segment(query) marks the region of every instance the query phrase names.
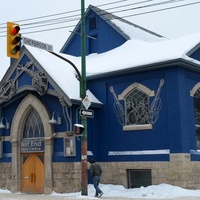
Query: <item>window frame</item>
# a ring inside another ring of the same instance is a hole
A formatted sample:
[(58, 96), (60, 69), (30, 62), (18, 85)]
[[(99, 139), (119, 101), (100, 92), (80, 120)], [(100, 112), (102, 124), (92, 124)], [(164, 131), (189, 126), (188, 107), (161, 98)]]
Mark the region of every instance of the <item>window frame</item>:
[[(127, 174), (128, 188), (139, 188), (143, 186), (144, 187), (146, 187), (152, 185), (152, 170), (150, 169), (127, 169)], [(138, 181), (138, 179), (140, 183), (144, 183), (138, 185), (138, 183), (136, 183), (136, 186), (134, 187), (132, 187), (132, 183), (133, 185), (135, 181), (136, 181)], [(135, 175), (135, 178), (132, 178), (134, 177)], [(133, 179), (133, 184), (132, 182)], [(144, 178), (145, 176), (145, 180)], [(135, 179), (136, 177), (136, 180), (135, 180)]]
[[(40, 116), (38, 112), (33, 108), (29, 111), (29, 112), (27, 116), (26, 117), (25, 123), (24, 124), (23, 133), (22, 135), (23, 139), (29, 139), (44, 138), (44, 128), (41, 117)], [(29, 130), (31, 126), (34, 131), (36, 129), (36, 125), (38, 130), (39, 130), (40, 134), (36, 136), (35, 131), (34, 132), (33, 130), (33, 135), (27, 134), (26, 130), (28, 129), (26, 128), (29, 128)], [(32, 119), (34, 119), (34, 121), (30, 120)], [(30, 118), (31, 116), (31, 119)]]
[[(200, 120), (197, 120), (197, 117), (200, 117), (197, 113), (196, 110), (197, 110), (195, 106), (195, 99), (197, 99), (197, 96), (196, 98), (195, 95), (198, 91), (199, 95), (199, 98), (198, 99), (200, 99), (200, 83), (198, 82), (193, 88), (190, 92), (190, 96), (194, 97), (193, 98), (194, 114), (195, 131), (196, 141), (196, 147), (197, 151), (200, 151), (200, 133), (199, 135), (200, 129)], [(200, 112), (200, 109), (198, 109), (199, 110)]]
[(125, 109), (125, 126), (124, 124), (123, 129), (124, 131), (139, 130), (148, 130), (154, 128), (151, 126), (153, 125), (149, 123), (141, 124), (126, 124), (127, 123), (126, 100), (127, 96), (131, 94), (134, 90), (137, 90), (143, 93), (147, 96), (148, 100), (148, 109), (150, 105), (150, 97), (155, 96), (155, 95), (154, 91), (151, 90), (145, 86), (139, 83), (135, 82), (129, 86), (119, 95), (118, 94), (118, 99), (120, 100), (124, 100)]

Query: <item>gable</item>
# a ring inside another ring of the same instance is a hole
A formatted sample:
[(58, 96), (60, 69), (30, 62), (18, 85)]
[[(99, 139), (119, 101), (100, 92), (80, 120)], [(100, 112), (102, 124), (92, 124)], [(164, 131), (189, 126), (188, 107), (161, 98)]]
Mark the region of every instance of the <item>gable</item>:
[[(21, 51), (21, 55), (20, 59), (14, 61), (7, 71), (2, 80), (0, 84), (0, 102), (5, 102), (11, 100), (15, 96), (23, 93), (32, 91), (37, 93), (38, 95), (42, 96), (46, 94), (57, 97), (58, 98), (62, 98), (68, 106), (72, 106), (72, 104), (80, 104), (81, 100), (79, 87), (80, 83), (76, 76), (76, 72), (72, 66), (61, 59), (50, 53), (46, 51), (39, 49), (31, 47), (27, 47), (23, 46)], [(90, 91), (87, 91), (88, 96), (91, 98), (91, 103), (101, 103), (94, 97)]]
[[(86, 55), (93, 53), (101, 53), (106, 52), (122, 45), (128, 40), (133, 39), (137, 39), (150, 42), (161, 41), (166, 39), (160, 35), (159, 35), (144, 28), (134, 24), (124, 19), (107, 12), (98, 8), (94, 6), (90, 5), (86, 12), (86, 21), (85, 19), (86, 27)], [(81, 22), (80, 20), (76, 27), (72, 32), (72, 33), (62, 48), (60, 52), (63, 53), (76, 56), (81, 56)]]
[[(59, 97), (62, 94), (59, 94), (59, 87), (54, 83), (49, 75), (35, 59), (34, 57), (30, 56), (28, 52), (24, 49), (20, 52), (22, 52), (22, 59), (12, 63), (12, 64), (3, 78), (0, 85), (0, 102), (6, 102), (11, 100), (15, 96), (28, 92), (35, 92), (40, 96), (42, 96), (48, 93), (49, 94)], [(66, 95), (65, 100), (68, 105), (72, 105), (69, 99)]]
[[(88, 55), (92, 53), (102, 53), (108, 51), (121, 45), (125, 42), (126, 42), (128, 38), (121, 34), (115, 29), (106, 21), (100, 16), (95, 12), (93, 10), (89, 10), (86, 17), (86, 55)], [(71, 55), (76, 56), (81, 56), (81, 29), (80, 22), (72, 33), (69, 38), (65, 44), (62, 48), (60, 52)]]

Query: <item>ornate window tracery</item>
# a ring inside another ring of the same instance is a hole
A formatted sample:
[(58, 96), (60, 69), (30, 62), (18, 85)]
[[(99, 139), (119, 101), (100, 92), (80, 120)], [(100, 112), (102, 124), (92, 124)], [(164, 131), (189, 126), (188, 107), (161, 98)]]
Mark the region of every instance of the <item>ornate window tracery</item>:
[(27, 117), (27, 119), (26, 119), (23, 131), (23, 138), (39, 138), (44, 137), (44, 129), (43, 124), (41, 118), (38, 113), (35, 109), (32, 109)]
[[(161, 79), (156, 94), (151, 90), (145, 86), (136, 82), (132, 84), (124, 90), (121, 94), (117, 96), (112, 85), (110, 88), (110, 92), (113, 94), (114, 100), (114, 112), (116, 116), (119, 123), (123, 126), (123, 130), (150, 129), (152, 128), (152, 124), (153, 124), (158, 120), (160, 109), (161, 111), (162, 105), (162, 104), (160, 96), (161, 88), (163, 87), (164, 83), (164, 79)], [(153, 100), (150, 103), (150, 97), (151, 97), (154, 96)], [(124, 104), (121, 103), (120, 100), (124, 100)]]
[(126, 115), (125, 121), (125, 125), (138, 124), (148, 124), (149, 122), (149, 98), (147, 94), (146, 94), (142, 91), (136, 88), (133, 91), (127, 95), (124, 100), (125, 102), (125, 117)]

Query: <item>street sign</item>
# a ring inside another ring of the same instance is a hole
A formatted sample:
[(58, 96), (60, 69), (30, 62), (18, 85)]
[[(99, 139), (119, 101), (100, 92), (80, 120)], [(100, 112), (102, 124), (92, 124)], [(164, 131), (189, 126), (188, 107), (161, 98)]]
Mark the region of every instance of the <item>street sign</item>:
[(83, 104), (86, 110), (87, 109), (90, 107), (91, 103), (87, 95), (82, 101)]
[(23, 44), (31, 46), (45, 50), (50, 51), (54, 52), (53, 51), (53, 45), (48, 44), (35, 40), (25, 37), (22, 37), (22, 40)]
[(80, 109), (80, 115), (83, 116), (87, 117), (92, 118), (94, 117), (94, 113), (93, 110), (84, 109)]

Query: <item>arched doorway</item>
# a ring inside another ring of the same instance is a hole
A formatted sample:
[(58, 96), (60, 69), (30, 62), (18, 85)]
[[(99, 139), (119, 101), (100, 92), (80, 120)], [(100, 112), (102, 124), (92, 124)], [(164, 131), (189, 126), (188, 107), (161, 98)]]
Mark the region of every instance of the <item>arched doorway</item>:
[(21, 184), (20, 191), (26, 193), (44, 193), (44, 174), (45, 170), (44, 165), (44, 128), (39, 113), (33, 108), (32, 108), (27, 116), (27, 117), (24, 123), (23, 134), (21, 145)]
[[(21, 191), (31, 193), (38, 193), (51, 194), (53, 186), (52, 171), (52, 151), (53, 143), (52, 139), (53, 131), (50, 124), (48, 122), (50, 117), (46, 109), (40, 100), (33, 95), (31, 94), (26, 96), (17, 109), (13, 119), (11, 130), (12, 156), (12, 177), (11, 192), (17, 192)], [(26, 136), (24, 132), (27, 128), (25, 125), (31, 113), (37, 113), (37, 115), (40, 118), (43, 129), (43, 134), (42, 138), (36, 130), (35, 132), (35, 136), (39, 136), (29, 141), (28, 138), (32, 137), (33, 131), (30, 132), (31, 128), (30, 129)], [(37, 179), (36, 181), (36, 174), (38, 178), (37, 166), (38, 168), (43, 171), (43, 177), (41, 180)], [(33, 150), (26, 149), (23, 147), (27, 145)], [(33, 166), (33, 168), (28, 171), (29, 166)], [(37, 188), (36, 184), (40, 184), (40, 188)], [(37, 148), (32, 147), (35, 145)], [(24, 177), (24, 180), (21, 178)]]

